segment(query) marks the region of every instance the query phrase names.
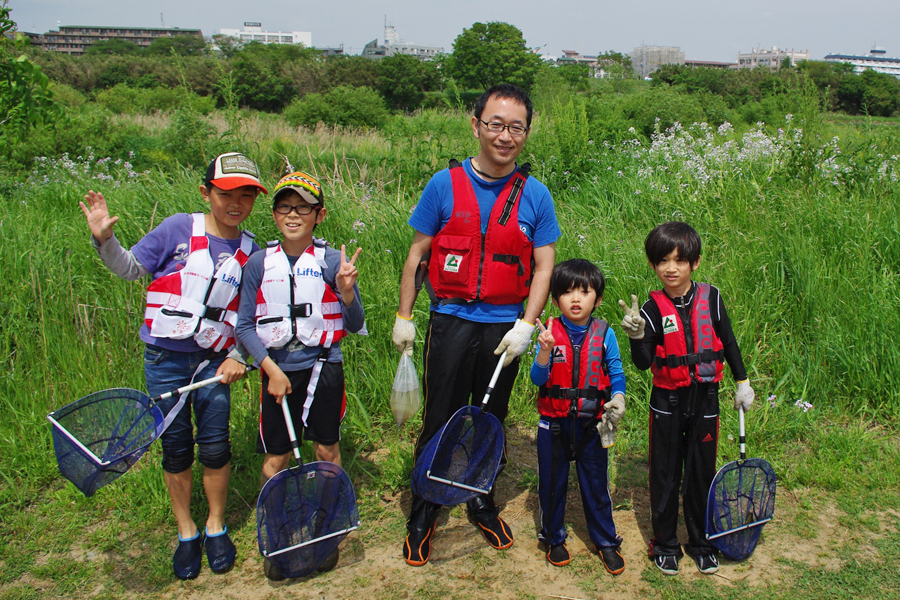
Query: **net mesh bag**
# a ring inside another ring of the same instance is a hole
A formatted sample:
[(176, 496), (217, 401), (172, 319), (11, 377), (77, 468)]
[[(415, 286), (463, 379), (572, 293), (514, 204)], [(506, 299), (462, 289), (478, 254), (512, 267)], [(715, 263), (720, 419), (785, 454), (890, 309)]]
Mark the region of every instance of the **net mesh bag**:
[(55, 452), (60, 473), (87, 496), (92, 496), (97, 490), (118, 478), (140, 459), (150, 444), (162, 433), (163, 415), (144, 393), (127, 387), (102, 391), (84, 397), (48, 415), (53, 426), (52, 433)]
[(260, 551), (287, 578), (303, 577), (314, 572), (337, 547), (350, 531), (359, 528), (359, 517), (353, 484), (339, 465), (327, 462), (311, 462), (298, 467), (278, 472), (263, 488), (257, 502), (258, 543)]
[(776, 477), (769, 463), (762, 459), (753, 458), (729, 463), (719, 470), (710, 489), (707, 506), (706, 523), (707, 539), (726, 557), (732, 560), (743, 560), (750, 556), (755, 548), (765, 523), (772, 518), (774, 512), (776, 489)]
[(467, 501), (481, 494), (489, 492), (493, 485), (503, 453), (504, 437), (502, 426), (495, 416), (475, 406), (467, 406), (458, 410), (437, 434), (427, 443), (415, 465), (411, 478), (412, 489), (414, 493), (431, 502), (443, 505), (456, 505)]

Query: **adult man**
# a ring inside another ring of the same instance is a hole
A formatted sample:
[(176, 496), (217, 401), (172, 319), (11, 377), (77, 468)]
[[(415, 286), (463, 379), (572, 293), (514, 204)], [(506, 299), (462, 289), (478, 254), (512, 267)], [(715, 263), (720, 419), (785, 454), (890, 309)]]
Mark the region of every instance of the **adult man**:
[[(518, 370), (518, 356), (528, 348), (536, 321), (547, 301), (550, 275), (555, 261), (555, 243), (560, 234), (550, 193), (544, 185), (527, 175), (527, 165), (519, 169), (516, 161), (526, 142), (532, 117), (532, 104), (525, 91), (505, 83), (488, 89), (477, 101), (471, 126), (481, 148), (478, 155), (437, 173), (427, 185), (409, 223), (416, 230), (401, 279), (399, 306), (392, 337), (399, 350), (411, 355), (415, 329), (411, 316), (416, 297), (415, 275), (421, 264), (428, 262), (428, 279), (432, 300), (424, 353), (424, 397), (423, 426), (414, 453), (418, 459), (425, 445), (458, 408), (482, 399), (501, 352), (507, 351), (506, 365), (493, 389), (488, 409), (503, 423), (508, 411), (508, 401)], [(422, 566), (429, 560), (438, 506), (414, 494), (403, 551), (407, 564)], [(498, 515), (492, 492), (467, 502), (468, 514), (491, 546), (497, 549), (509, 548), (513, 542), (511, 530)], [(528, 302), (523, 316), (523, 300)]]

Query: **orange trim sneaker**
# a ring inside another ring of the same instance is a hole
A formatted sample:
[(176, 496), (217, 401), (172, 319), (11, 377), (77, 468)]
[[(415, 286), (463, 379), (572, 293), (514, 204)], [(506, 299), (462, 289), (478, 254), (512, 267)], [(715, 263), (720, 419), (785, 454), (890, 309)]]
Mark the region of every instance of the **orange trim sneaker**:
[(619, 575), (625, 570), (625, 562), (617, 547), (603, 547), (598, 549), (599, 554), (606, 569), (611, 575)]
[(481, 532), (484, 538), (491, 547), (498, 550), (507, 549), (511, 547), (514, 542), (512, 533), (510, 528), (506, 522), (498, 516), (494, 515), (480, 515), (474, 518), (475, 523)]
[(547, 552), (547, 559), (553, 566), (560, 567), (567, 566), (570, 562), (570, 555), (564, 543), (553, 546), (551, 546)]
[(403, 548), (403, 553), (406, 563), (412, 566), (422, 566), (426, 564), (430, 558), (431, 546), (431, 540), (436, 529), (436, 523), (432, 523), (430, 527), (424, 530), (414, 527), (409, 529)]

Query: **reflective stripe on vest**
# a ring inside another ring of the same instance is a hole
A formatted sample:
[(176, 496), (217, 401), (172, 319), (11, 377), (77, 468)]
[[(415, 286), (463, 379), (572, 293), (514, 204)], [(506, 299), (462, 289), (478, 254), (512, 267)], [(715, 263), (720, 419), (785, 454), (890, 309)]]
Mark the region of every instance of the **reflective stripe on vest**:
[(209, 249), (209, 240), (205, 232), (205, 215), (201, 213), (192, 213), (192, 235), (190, 239), (190, 251), (182, 269), (154, 280), (148, 287), (144, 319), (152, 337), (184, 340), (192, 336), (199, 346), (219, 351), (233, 346), (242, 272), (252, 250), (254, 235), (247, 231), (242, 232), (240, 248), (232, 256), (225, 259), (217, 270)]
[(651, 366), (653, 377), (653, 385), (665, 389), (676, 389), (689, 386), (693, 380), (705, 383), (720, 381), (722, 377), (724, 352), (722, 343), (714, 329), (709, 305), (710, 285), (706, 283), (698, 283), (691, 307), (691, 322), (694, 345), (693, 352), (688, 353), (682, 320), (675, 305), (666, 293), (658, 290), (651, 292), (651, 299), (656, 303), (662, 318), (662, 330), (663, 340), (656, 348), (656, 355)]
[(527, 179), (528, 165), (524, 165), (507, 182), (493, 206), (485, 234), (481, 234), (481, 213), (475, 192), (463, 166), (456, 161), (451, 161), (450, 173), (453, 193), (453, 211), (451, 217), (432, 240), (427, 278), (437, 299), (461, 302), (485, 302), (489, 304), (513, 304), (521, 302), (528, 296), (532, 271), (532, 243), (519, 227), (518, 212), (522, 191)]
[(294, 265), (290, 265), (287, 257), (280, 245), (267, 248), (263, 276), (256, 298), (256, 331), (266, 348), (282, 348), (295, 338), (305, 346), (312, 347), (318, 346), (329, 347), (344, 336), (341, 300), (324, 278), (326, 245), (323, 240), (314, 240), (313, 244), (306, 248)]
[[(577, 368), (574, 361), (574, 349), (566, 329), (560, 319), (555, 319), (552, 328), (555, 345), (551, 353), (551, 363), (550, 376), (547, 382), (539, 388), (538, 409), (541, 415), (549, 417), (570, 417), (575, 414), (579, 417), (599, 418), (603, 414), (601, 408), (609, 398), (611, 393), (611, 382), (606, 368), (604, 343), (608, 325), (605, 321), (592, 317), (580, 349)], [(578, 388), (573, 388), (573, 379), (578, 376)]]

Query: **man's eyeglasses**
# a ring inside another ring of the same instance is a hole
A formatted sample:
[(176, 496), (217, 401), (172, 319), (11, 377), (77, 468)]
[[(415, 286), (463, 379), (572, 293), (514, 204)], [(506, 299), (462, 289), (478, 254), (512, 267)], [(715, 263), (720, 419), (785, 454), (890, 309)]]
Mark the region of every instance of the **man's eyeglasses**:
[(275, 212), (282, 215), (289, 215), (292, 211), (296, 211), (297, 214), (302, 216), (310, 214), (314, 211), (318, 211), (320, 207), (307, 204), (302, 204), (295, 206), (281, 203), (274, 206)]
[(508, 129), (510, 134), (516, 136), (524, 135), (527, 131), (526, 127), (519, 124), (506, 125), (499, 122), (487, 122), (479, 119), (480, 123), (484, 124), (487, 129), (492, 133), (499, 134), (505, 130), (503, 129)]

